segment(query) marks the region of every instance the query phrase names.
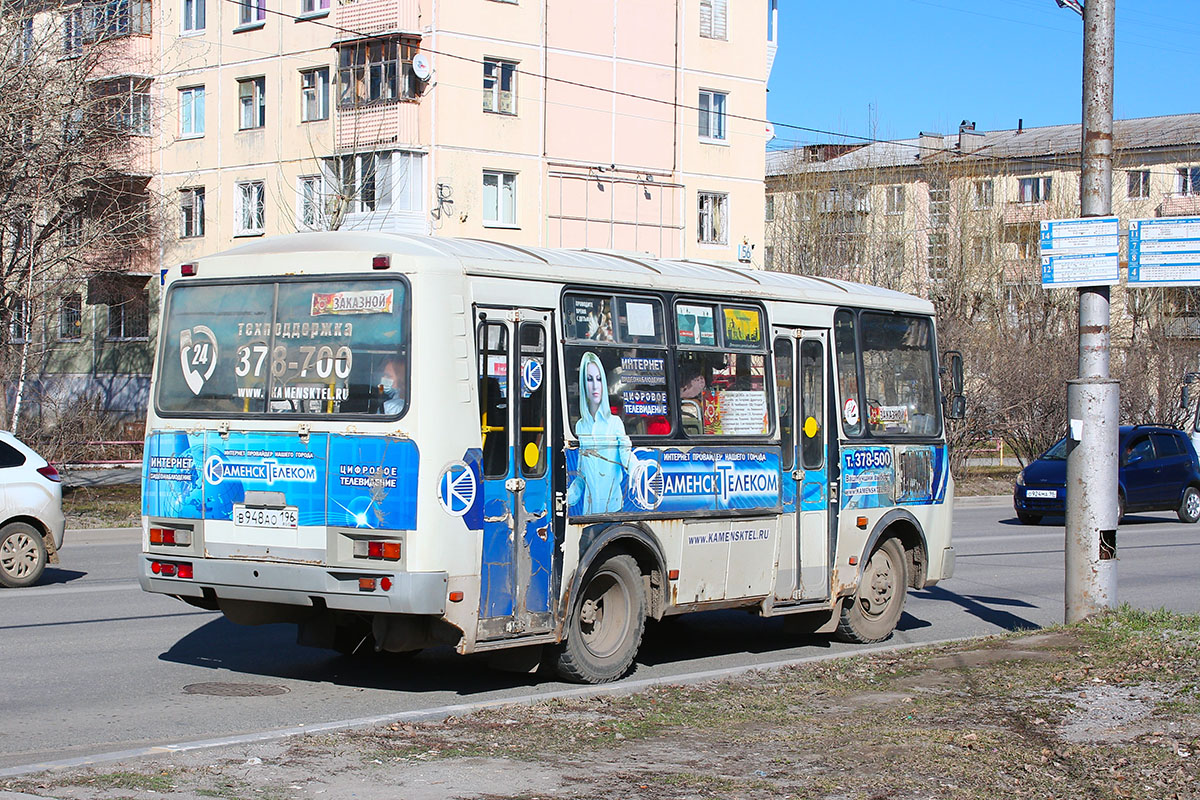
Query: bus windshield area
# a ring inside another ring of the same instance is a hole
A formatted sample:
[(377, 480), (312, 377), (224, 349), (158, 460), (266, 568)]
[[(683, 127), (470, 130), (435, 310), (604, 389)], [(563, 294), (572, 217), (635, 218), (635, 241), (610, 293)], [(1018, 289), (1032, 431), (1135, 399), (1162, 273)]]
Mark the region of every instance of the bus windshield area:
[[(843, 408), (843, 422), (849, 435), (898, 436), (935, 436), (941, 433), (942, 425), (936, 389), (937, 370), (934, 356), (932, 326), (929, 318), (872, 312), (862, 312), (856, 316), (847, 310), (836, 314), (835, 337), (839, 359), (839, 378), (843, 398), (856, 400), (864, 411), (861, 421), (856, 407)], [(854, 368), (854, 344), (856, 337), (863, 378), (862, 397), (858, 398), (857, 374)]]
[(178, 415), (317, 415), (364, 414), (398, 416), (406, 410), (408, 392), (407, 285), (398, 280), (338, 280), (176, 283), (168, 293), (162, 323), (164, 327), (155, 402), (160, 413)]

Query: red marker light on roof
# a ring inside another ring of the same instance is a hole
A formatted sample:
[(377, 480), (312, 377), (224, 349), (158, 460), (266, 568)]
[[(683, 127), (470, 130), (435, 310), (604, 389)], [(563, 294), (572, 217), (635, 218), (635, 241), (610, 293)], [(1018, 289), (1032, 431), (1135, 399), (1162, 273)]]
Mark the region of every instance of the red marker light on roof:
[(180, 267), (181, 275), (186, 277), (195, 276), (197, 273), (197, 265), (193, 263), (183, 264)]
[(390, 256), (384, 255), (378, 255), (373, 257), (372, 262), (372, 268), (378, 270), (386, 269), (390, 268)]

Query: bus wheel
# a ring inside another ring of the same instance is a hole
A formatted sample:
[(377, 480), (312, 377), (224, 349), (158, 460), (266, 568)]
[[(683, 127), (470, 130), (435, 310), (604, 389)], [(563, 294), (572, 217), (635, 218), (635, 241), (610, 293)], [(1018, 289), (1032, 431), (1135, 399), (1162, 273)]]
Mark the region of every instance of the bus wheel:
[(891, 537), (877, 547), (862, 571), (857, 591), (843, 606), (841, 617), (835, 636), (841, 641), (864, 644), (882, 641), (890, 637), (901, 617), (907, 590), (907, 582), (905, 554), (898, 540)]
[(627, 555), (619, 555), (604, 560), (589, 571), (569, 619), (566, 640), (561, 647), (556, 666), (559, 675), (568, 680), (589, 683), (601, 683), (616, 680), (628, 672), (640, 645), (645, 624), (646, 608), (642, 576), (634, 559)]

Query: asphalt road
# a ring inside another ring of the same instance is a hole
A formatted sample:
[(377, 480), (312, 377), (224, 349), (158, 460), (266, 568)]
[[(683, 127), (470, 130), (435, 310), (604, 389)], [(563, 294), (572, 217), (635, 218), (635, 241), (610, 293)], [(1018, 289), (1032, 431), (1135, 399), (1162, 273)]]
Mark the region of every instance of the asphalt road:
[[(562, 691), (567, 685), (540, 677), (493, 671), (482, 657), (460, 657), (447, 650), (366, 663), (295, 645), (292, 626), (237, 627), (220, 617), (167, 598), (142, 593), (133, 574), (139, 539), (135, 531), (69, 532), (61, 566), (49, 570), (41, 586), (0, 592), (0, 773), (21, 765), (465, 703)], [(1063, 619), (1063, 530), (1061, 518), (1034, 528), (1018, 525), (1006, 501), (956, 508), (957, 575), (936, 587), (911, 593), (895, 642), (903, 645), (1055, 624)], [(741, 612), (714, 612), (673, 619), (649, 630), (632, 680), (675, 676), (748, 664), (764, 664), (855, 650), (850, 646), (785, 634), (779, 620), (763, 620)], [(1173, 514), (1133, 515), (1119, 530), (1118, 600), (1140, 607), (1200, 613), (1200, 525), (1178, 524)], [(250, 697), (190, 693), (201, 683), (235, 684), (259, 694)]]

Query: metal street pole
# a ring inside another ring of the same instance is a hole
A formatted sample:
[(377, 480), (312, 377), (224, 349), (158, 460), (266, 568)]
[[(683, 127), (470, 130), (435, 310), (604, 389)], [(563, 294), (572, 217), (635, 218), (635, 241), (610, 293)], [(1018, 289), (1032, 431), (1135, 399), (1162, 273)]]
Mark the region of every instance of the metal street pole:
[[(1068, 451), (1065, 557), (1065, 620), (1069, 623), (1081, 620), (1117, 604), (1116, 535), (1119, 499), (1117, 473), (1118, 466), (1119, 384), (1109, 378), (1110, 288), (1106, 285), (1079, 288), (1079, 379), (1067, 382), (1070, 447)], [(1103, 217), (1112, 214), (1113, 86), (1115, 0), (1087, 0), (1083, 8), (1083, 97), (1081, 211), (1083, 217)]]

